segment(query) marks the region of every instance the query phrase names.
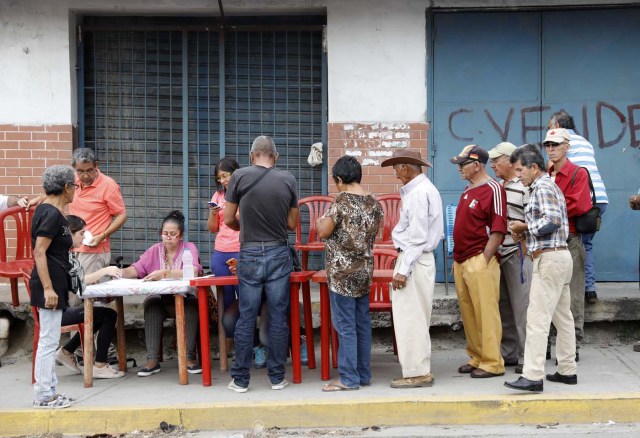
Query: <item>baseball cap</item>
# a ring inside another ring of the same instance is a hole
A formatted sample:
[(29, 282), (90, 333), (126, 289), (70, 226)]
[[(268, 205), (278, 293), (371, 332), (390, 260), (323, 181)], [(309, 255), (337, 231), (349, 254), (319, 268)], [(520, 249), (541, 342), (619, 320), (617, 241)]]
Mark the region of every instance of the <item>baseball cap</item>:
[(466, 145), (463, 149), (457, 156), (450, 158), (450, 162), (454, 164), (459, 164), (463, 163), (467, 161), (477, 161), (481, 163), (486, 164), (489, 158), (487, 151), (477, 145)]
[(490, 159), (497, 158), (502, 155), (510, 156), (517, 148), (515, 145), (509, 142), (502, 142), (492, 149), (488, 151), (488, 155)]
[(561, 143), (570, 141), (570, 135), (566, 129), (562, 128), (554, 128), (556, 129), (549, 130), (546, 134), (546, 136), (543, 143), (551, 142), (552, 143)]

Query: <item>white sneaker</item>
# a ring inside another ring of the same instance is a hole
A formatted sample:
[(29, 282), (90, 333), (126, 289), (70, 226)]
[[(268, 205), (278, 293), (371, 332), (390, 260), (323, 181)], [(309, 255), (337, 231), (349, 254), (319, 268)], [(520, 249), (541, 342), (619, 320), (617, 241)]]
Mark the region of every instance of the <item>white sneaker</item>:
[(288, 381), (285, 379), (282, 380), (282, 381), (276, 384), (271, 384), (271, 389), (274, 390), (281, 390), (288, 386)]
[(123, 371), (117, 370), (108, 365), (101, 368), (99, 368), (94, 365), (93, 370), (93, 378), (100, 379), (106, 379), (119, 378), (124, 376), (125, 374)]
[(228, 384), (227, 388), (237, 393), (244, 393), (248, 391), (248, 387), (242, 387), (236, 384), (234, 379)]
[(76, 374), (82, 374), (82, 371), (78, 365), (76, 360), (75, 355), (66, 355), (62, 347), (56, 351), (55, 357), (56, 361), (68, 369), (72, 371)]

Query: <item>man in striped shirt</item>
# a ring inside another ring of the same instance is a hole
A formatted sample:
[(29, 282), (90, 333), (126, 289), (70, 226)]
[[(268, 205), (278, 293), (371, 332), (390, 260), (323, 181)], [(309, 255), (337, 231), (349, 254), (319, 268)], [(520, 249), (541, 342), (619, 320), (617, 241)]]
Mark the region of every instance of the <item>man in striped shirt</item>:
[(453, 234), (454, 244), (454, 278), (467, 344), (467, 353), (470, 357), (468, 363), (458, 367), (458, 373), (470, 373), (472, 378), (488, 378), (504, 375), (504, 361), (500, 353), (502, 330), (498, 304), (499, 300), (500, 269), (497, 253), (507, 231), (506, 195), (504, 188), (487, 174), (488, 153), (478, 145), (467, 145), (459, 155), (451, 158), (450, 162), (457, 165), (461, 178), (470, 182), (461, 196), (457, 208)]
[(534, 145), (524, 145), (516, 150), (511, 156), (510, 160), (523, 184), (531, 189), (530, 199), (525, 211), (525, 221), (509, 221), (509, 228), (516, 242), (526, 238), (528, 251), (533, 263), (533, 272), (527, 316), (527, 326), (523, 375), (517, 381), (505, 382), (505, 386), (513, 389), (538, 392), (543, 391), (543, 378), (545, 374), (545, 353), (551, 321), (557, 329), (556, 355), (558, 362), (557, 373), (545, 375), (548, 381), (575, 385), (577, 381), (575, 354), (576, 344), (571, 304), (570, 282), (572, 277), (573, 260), (567, 248), (567, 239), (569, 231), (568, 217), (565, 198), (562, 192), (545, 171), (545, 161), (538, 147)]
[[(500, 298), (499, 305), (502, 329), (501, 354), (507, 366), (516, 365), (515, 373), (522, 373), (526, 332), (526, 319), (532, 270), (532, 263), (530, 257), (525, 257), (526, 251), (526, 246), (524, 242), (515, 242), (509, 231), (498, 251), (500, 255)], [(516, 175), (513, 165), (510, 161), (510, 157), (517, 147), (508, 141), (499, 144), (488, 152), (491, 166), (497, 178), (502, 179), (502, 184), (506, 192), (508, 221), (524, 221), (524, 211), (529, 199), (529, 191)]]
[[(601, 218), (608, 206), (608, 199), (605, 186), (597, 166), (593, 146), (583, 137), (575, 133), (575, 126), (573, 117), (565, 111), (560, 111), (553, 114), (550, 119), (548, 125), (549, 130), (556, 128), (566, 128), (570, 136), (570, 147), (567, 153), (567, 157), (571, 162), (580, 167), (586, 167), (589, 172), (594, 187), (596, 198), (596, 205), (600, 210)], [(595, 233), (582, 234), (582, 239), (586, 255), (585, 262), (585, 298), (587, 302), (592, 304), (597, 301), (597, 297), (595, 279), (595, 260), (592, 248), (592, 240)]]

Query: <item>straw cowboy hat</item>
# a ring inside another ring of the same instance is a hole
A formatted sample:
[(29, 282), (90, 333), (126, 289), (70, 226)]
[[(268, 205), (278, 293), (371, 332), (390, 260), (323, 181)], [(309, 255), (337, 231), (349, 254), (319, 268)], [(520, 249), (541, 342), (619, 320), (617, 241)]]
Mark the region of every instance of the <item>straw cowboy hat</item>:
[(431, 163), (427, 161), (422, 160), (421, 156), (419, 151), (407, 149), (395, 149), (393, 153), (392, 158), (386, 160), (381, 163), (381, 167), (392, 166), (396, 164), (415, 164), (413, 165), (432, 167)]

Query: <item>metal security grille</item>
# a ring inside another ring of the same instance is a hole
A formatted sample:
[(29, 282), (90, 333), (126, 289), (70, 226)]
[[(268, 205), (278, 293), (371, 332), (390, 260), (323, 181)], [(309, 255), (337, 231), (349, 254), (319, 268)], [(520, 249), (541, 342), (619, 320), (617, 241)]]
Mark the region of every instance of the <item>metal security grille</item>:
[(324, 139), (323, 84), (322, 32), (319, 28), (312, 30), (267, 30), (220, 32), (178, 30), (144, 31), (88, 30), (83, 35), (84, 125), (79, 140), (97, 152), (101, 169), (121, 185), (129, 220), (112, 241), (113, 258), (122, 254), (125, 263), (131, 263), (152, 244), (158, 241), (158, 229), (161, 219), (172, 209), (181, 209), (189, 219), (187, 238), (199, 247), (202, 265), (209, 266), (213, 237), (207, 229), (208, 202), (214, 190), (213, 167), (221, 157), (234, 157), (243, 167), (249, 164), (248, 152), (252, 141), (258, 134), (273, 136), (280, 154), (278, 166), (291, 171), (297, 180), (300, 197), (323, 193), (322, 167), (309, 167), (306, 160), (311, 144)]

